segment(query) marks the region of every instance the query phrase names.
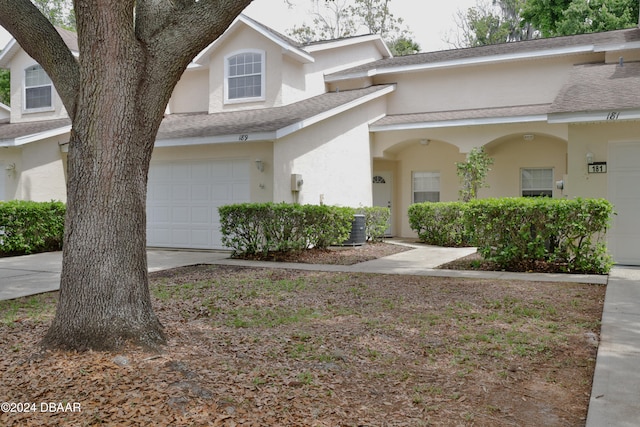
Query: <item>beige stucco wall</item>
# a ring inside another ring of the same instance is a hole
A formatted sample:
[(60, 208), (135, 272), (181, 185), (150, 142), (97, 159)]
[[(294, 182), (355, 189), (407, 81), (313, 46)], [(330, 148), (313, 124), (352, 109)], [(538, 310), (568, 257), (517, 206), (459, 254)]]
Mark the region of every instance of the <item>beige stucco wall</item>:
[(16, 173), (7, 177), (6, 182), (7, 191), (5, 195), (7, 199), (14, 199), (40, 201), (58, 200), (66, 202), (66, 179), (64, 165), (59, 144), (65, 137), (54, 137), (24, 145), (18, 148), (9, 149), (9, 154), (5, 163), (16, 163)]
[(168, 110), (170, 114), (179, 113), (204, 112), (208, 111), (209, 105), (209, 69), (198, 69), (196, 70), (187, 70), (179, 81), (174, 90), (168, 106)]
[(48, 111), (33, 113), (24, 111), (23, 94), (24, 96), (24, 74), (27, 67), (37, 64), (37, 62), (22, 50), (19, 50), (11, 61), (11, 66), (10, 70), (11, 74), (11, 122), (22, 122), (29, 121), (48, 120), (62, 118), (66, 118), (67, 114), (54, 86), (52, 99), (53, 107), (52, 111)]
[[(160, 162), (186, 160), (222, 160), (227, 159), (231, 160), (240, 159), (247, 160), (251, 163), (250, 168), (250, 196), (252, 202), (267, 202), (272, 201), (274, 192), (273, 183), (274, 170), (273, 155), (273, 142), (259, 142), (203, 145), (180, 147), (163, 147), (154, 149), (151, 162)], [(260, 172), (255, 165), (255, 159), (260, 159), (265, 163), (264, 172)]]
[(405, 143), (402, 150), (397, 155), (397, 173), (395, 177), (396, 189), (400, 191), (395, 198), (398, 209), (394, 211), (395, 223), (399, 225), (395, 234), (405, 237), (415, 236), (414, 232), (410, 229), (407, 214), (409, 206), (412, 202), (413, 181), (413, 172), (440, 172), (440, 201), (455, 201), (458, 197), (458, 179), (455, 167), (455, 162), (463, 161), (466, 157), (455, 146), (439, 140), (431, 140), (428, 145), (422, 145), (419, 140), (412, 140)]
[[(316, 79), (307, 80), (305, 74), (305, 65), (290, 57), (286, 56), (282, 56), (282, 74), (281, 79), (282, 83), (281, 96), (281, 104), (285, 105), (300, 101), (300, 100), (324, 93), (323, 76), (317, 76)], [(316, 81), (316, 85), (307, 85), (314, 80)]]
[[(480, 189), (479, 198), (496, 197), (521, 197), (521, 168), (552, 168), (554, 172), (554, 182), (562, 180), (567, 171), (567, 145), (566, 141), (545, 135), (534, 135), (534, 139), (530, 141), (525, 141), (522, 135), (515, 135), (506, 137), (488, 145), (486, 149), (487, 154), (495, 160), (487, 177), (487, 183), (490, 187)], [(554, 188), (552, 197), (563, 197), (563, 191)]]
[[(494, 125), (481, 126), (432, 130), (389, 132), (380, 133), (375, 135), (374, 147), (389, 147), (385, 150), (377, 150), (376, 154), (385, 154), (386, 158), (379, 158), (374, 161), (374, 172), (394, 170), (393, 218), (395, 235), (414, 238), (415, 234), (409, 227), (407, 211), (412, 201), (412, 172), (440, 172), (440, 201), (458, 201), (460, 183), (456, 171), (455, 163), (465, 161), (469, 142), (475, 139), (476, 146), (486, 145), (487, 153), (495, 160), (487, 179), (490, 188), (480, 189), (479, 197), (516, 197), (520, 195), (520, 172), (522, 168), (554, 168), (554, 181), (562, 180), (567, 171), (567, 142), (555, 135), (550, 135), (540, 132), (541, 128), (536, 125), (537, 133), (524, 132), (535, 136), (532, 141), (524, 141), (523, 130), (531, 131), (531, 126)], [(546, 128), (558, 134), (563, 134), (561, 127), (553, 125)], [(563, 193), (559, 190), (554, 190), (554, 197), (562, 197)], [(490, 134), (495, 138), (487, 144), (487, 138)], [(421, 140), (428, 141), (427, 145), (420, 144)], [(451, 141), (462, 142), (461, 147)], [(389, 144), (395, 137), (396, 145)]]
[[(282, 105), (282, 99), (281, 95), (283, 68), (283, 56), (281, 48), (252, 29), (243, 24), (244, 30), (237, 30), (233, 36), (222, 41), (211, 54), (209, 66), (210, 73), (209, 78), (209, 87), (210, 95), (208, 113), (256, 108), (262, 108)], [(265, 51), (265, 100), (256, 102), (241, 102), (225, 104), (224, 95), (225, 57), (234, 53), (248, 50)]]
[[(274, 159), (276, 166), (274, 177), (275, 190), (274, 195), (274, 202), (298, 202), (304, 204), (324, 204), (342, 206), (372, 206), (371, 161), (368, 121), (384, 112), (384, 100), (378, 99), (311, 126), (279, 140), (274, 144)], [(297, 197), (291, 191), (291, 174), (301, 174), (304, 183)]]
[(564, 140), (568, 140), (568, 124), (549, 124), (544, 121), (539, 122), (490, 125), (456, 126), (397, 131), (376, 132), (373, 136), (373, 157), (380, 158), (395, 159), (396, 153), (402, 149), (404, 143), (416, 140), (427, 139), (445, 141), (459, 148), (461, 152), (468, 153), (472, 148), (485, 145), (509, 135), (522, 135), (526, 134), (541, 135), (546, 135)]
[[(312, 54), (316, 62), (305, 65), (305, 70), (306, 85), (309, 90), (314, 93), (322, 93), (325, 89), (324, 75), (330, 74), (380, 59), (383, 57), (374, 42), (359, 43), (347, 46), (322, 50), (312, 50)], [(372, 83), (370, 79), (363, 80), (335, 82), (331, 84), (329, 90), (334, 92), (336, 89), (345, 90), (370, 86)]]
[(569, 125), (569, 139), (568, 150), (569, 154), (568, 169), (569, 176), (567, 193), (568, 197), (607, 197), (608, 174), (589, 174), (587, 170), (586, 155), (589, 151), (594, 154), (594, 162), (608, 162), (608, 151), (611, 143), (620, 142), (640, 142), (640, 122), (634, 121), (629, 122), (582, 124)]
[(414, 112), (445, 111), (524, 105), (545, 104), (553, 102), (558, 92), (567, 79), (573, 64), (597, 59), (598, 55), (582, 55), (578, 57), (566, 56), (549, 59), (542, 59), (431, 70), (419, 72), (378, 76), (374, 79), (376, 83), (398, 82), (397, 90), (389, 98), (389, 114), (396, 114)]

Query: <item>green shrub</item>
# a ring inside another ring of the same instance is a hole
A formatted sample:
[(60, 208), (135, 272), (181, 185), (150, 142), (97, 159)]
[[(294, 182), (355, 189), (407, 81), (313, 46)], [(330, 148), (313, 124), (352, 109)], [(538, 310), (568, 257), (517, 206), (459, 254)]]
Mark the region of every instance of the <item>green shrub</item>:
[(612, 265), (611, 257), (607, 253), (606, 246), (603, 241), (612, 212), (612, 205), (604, 199), (576, 199), (572, 200), (540, 198), (504, 198), (476, 200), (469, 202), (464, 214), (465, 228), (471, 232), (481, 255), (486, 259), (494, 261), (504, 268), (508, 268), (512, 265), (542, 261), (558, 263), (568, 272), (595, 273), (601, 274), (609, 271)]
[(265, 254), (269, 252), (284, 252), (301, 250), (312, 247), (325, 248), (332, 244), (341, 242), (347, 239), (351, 230), (354, 210), (350, 208), (310, 205), (263, 203), (246, 203), (219, 207), (222, 238), (223, 244), (232, 249), (234, 255), (241, 254)]
[(60, 250), (62, 246), (64, 227), (65, 206), (62, 202), (0, 201), (0, 255), (20, 255), (40, 252)]
[(387, 230), (391, 212), (389, 208), (383, 207), (361, 207), (356, 209), (356, 213), (365, 215), (365, 232), (367, 241), (378, 242), (383, 240), (386, 230)]
[(462, 202), (425, 202), (411, 205), (408, 212), (410, 228), (416, 231), (421, 242), (433, 245), (451, 247), (455, 247), (466, 246), (470, 244), (469, 237), (465, 231), (464, 220), (464, 213), (467, 204)]

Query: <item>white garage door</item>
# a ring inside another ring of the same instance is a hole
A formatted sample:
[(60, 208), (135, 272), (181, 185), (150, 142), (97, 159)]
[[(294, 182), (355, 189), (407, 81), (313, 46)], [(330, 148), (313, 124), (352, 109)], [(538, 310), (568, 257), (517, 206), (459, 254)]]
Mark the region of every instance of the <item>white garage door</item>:
[(147, 204), (147, 245), (153, 247), (211, 249), (223, 249), (219, 224), (218, 207), (223, 205), (250, 201), (249, 182), (249, 162), (245, 160), (226, 160), (224, 161), (187, 161), (160, 163), (152, 163), (149, 172)]
[(612, 218), (612, 227), (608, 235), (608, 247), (615, 261), (620, 264), (640, 265), (640, 142), (635, 143), (612, 143), (609, 148), (608, 165), (608, 185), (609, 199), (614, 206), (614, 210), (617, 214)]

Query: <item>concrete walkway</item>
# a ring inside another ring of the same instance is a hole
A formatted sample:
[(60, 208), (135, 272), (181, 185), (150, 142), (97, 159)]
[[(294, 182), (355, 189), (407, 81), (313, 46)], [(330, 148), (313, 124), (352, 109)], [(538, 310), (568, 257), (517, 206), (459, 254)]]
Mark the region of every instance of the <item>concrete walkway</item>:
[[(213, 264), (323, 271), (352, 272), (470, 278), (571, 282), (599, 284), (607, 284), (602, 320), (601, 335), (586, 426), (591, 427), (613, 426), (618, 427), (635, 427), (640, 425), (640, 268), (616, 266), (609, 276), (465, 271), (439, 270), (434, 267), (468, 255), (475, 250), (467, 248), (443, 248), (424, 245), (405, 244), (416, 249), (350, 266), (262, 262), (230, 259), (227, 252), (213, 252), (148, 250), (149, 272), (194, 264)], [(58, 290), (61, 266), (61, 252), (7, 258), (0, 258), (0, 300)]]
[(617, 266), (610, 272), (606, 293), (601, 328), (600, 340), (586, 426), (591, 427), (636, 427), (640, 425), (640, 268)]

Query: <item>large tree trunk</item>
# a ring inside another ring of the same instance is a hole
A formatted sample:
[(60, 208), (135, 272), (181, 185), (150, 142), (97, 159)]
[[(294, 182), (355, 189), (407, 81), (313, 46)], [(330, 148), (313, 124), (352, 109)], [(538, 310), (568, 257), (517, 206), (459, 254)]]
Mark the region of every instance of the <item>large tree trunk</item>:
[(84, 151), (93, 149), (91, 142), (96, 136), (82, 137), (80, 132), (73, 131), (69, 156), (70, 169), (68, 209), (65, 226), (64, 260), (60, 288), (60, 298), (55, 318), (44, 340), (44, 344), (51, 347), (75, 349), (110, 349), (118, 347), (127, 340), (152, 347), (165, 341), (162, 327), (152, 309), (147, 279), (145, 215), (146, 181), (149, 159), (133, 141), (121, 140), (110, 147), (118, 152), (111, 156), (97, 155), (106, 159), (102, 162), (88, 162), (80, 160), (91, 156)]
[[(150, 61), (142, 47), (134, 41), (132, 21), (90, 22), (86, 18), (78, 20), (80, 34), (95, 42), (80, 59), (80, 72), (84, 83), (79, 92), (68, 156), (68, 194), (59, 303), (55, 318), (44, 340), (45, 346), (74, 349), (109, 349), (117, 347), (127, 340), (150, 346), (163, 343), (165, 339), (161, 326), (152, 309), (147, 277), (145, 208), (147, 176), (153, 143), (169, 94), (149, 99), (150, 85), (148, 67)], [(105, 13), (101, 17), (113, 16), (115, 12)]]
[(251, 0), (122, 0), (112, 1), (74, 0), (80, 55), (76, 60), (53, 27), (29, 0), (0, 0), (0, 23), (12, 33), (23, 49), (41, 64), (52, 79), (73, 123), (68, 154), (68, 194), (59, 303), (54, 320), (43, 341), (44, 346), (71, 349), (113, 349), (128, 341), (153, 347), (166, 341), (163, 329), (152, 309), (148, 285), (146, 255), (146, 189), (148, 169), (154, 141), (167, 103), (177, 82), (192, 59), (222, 33)]

